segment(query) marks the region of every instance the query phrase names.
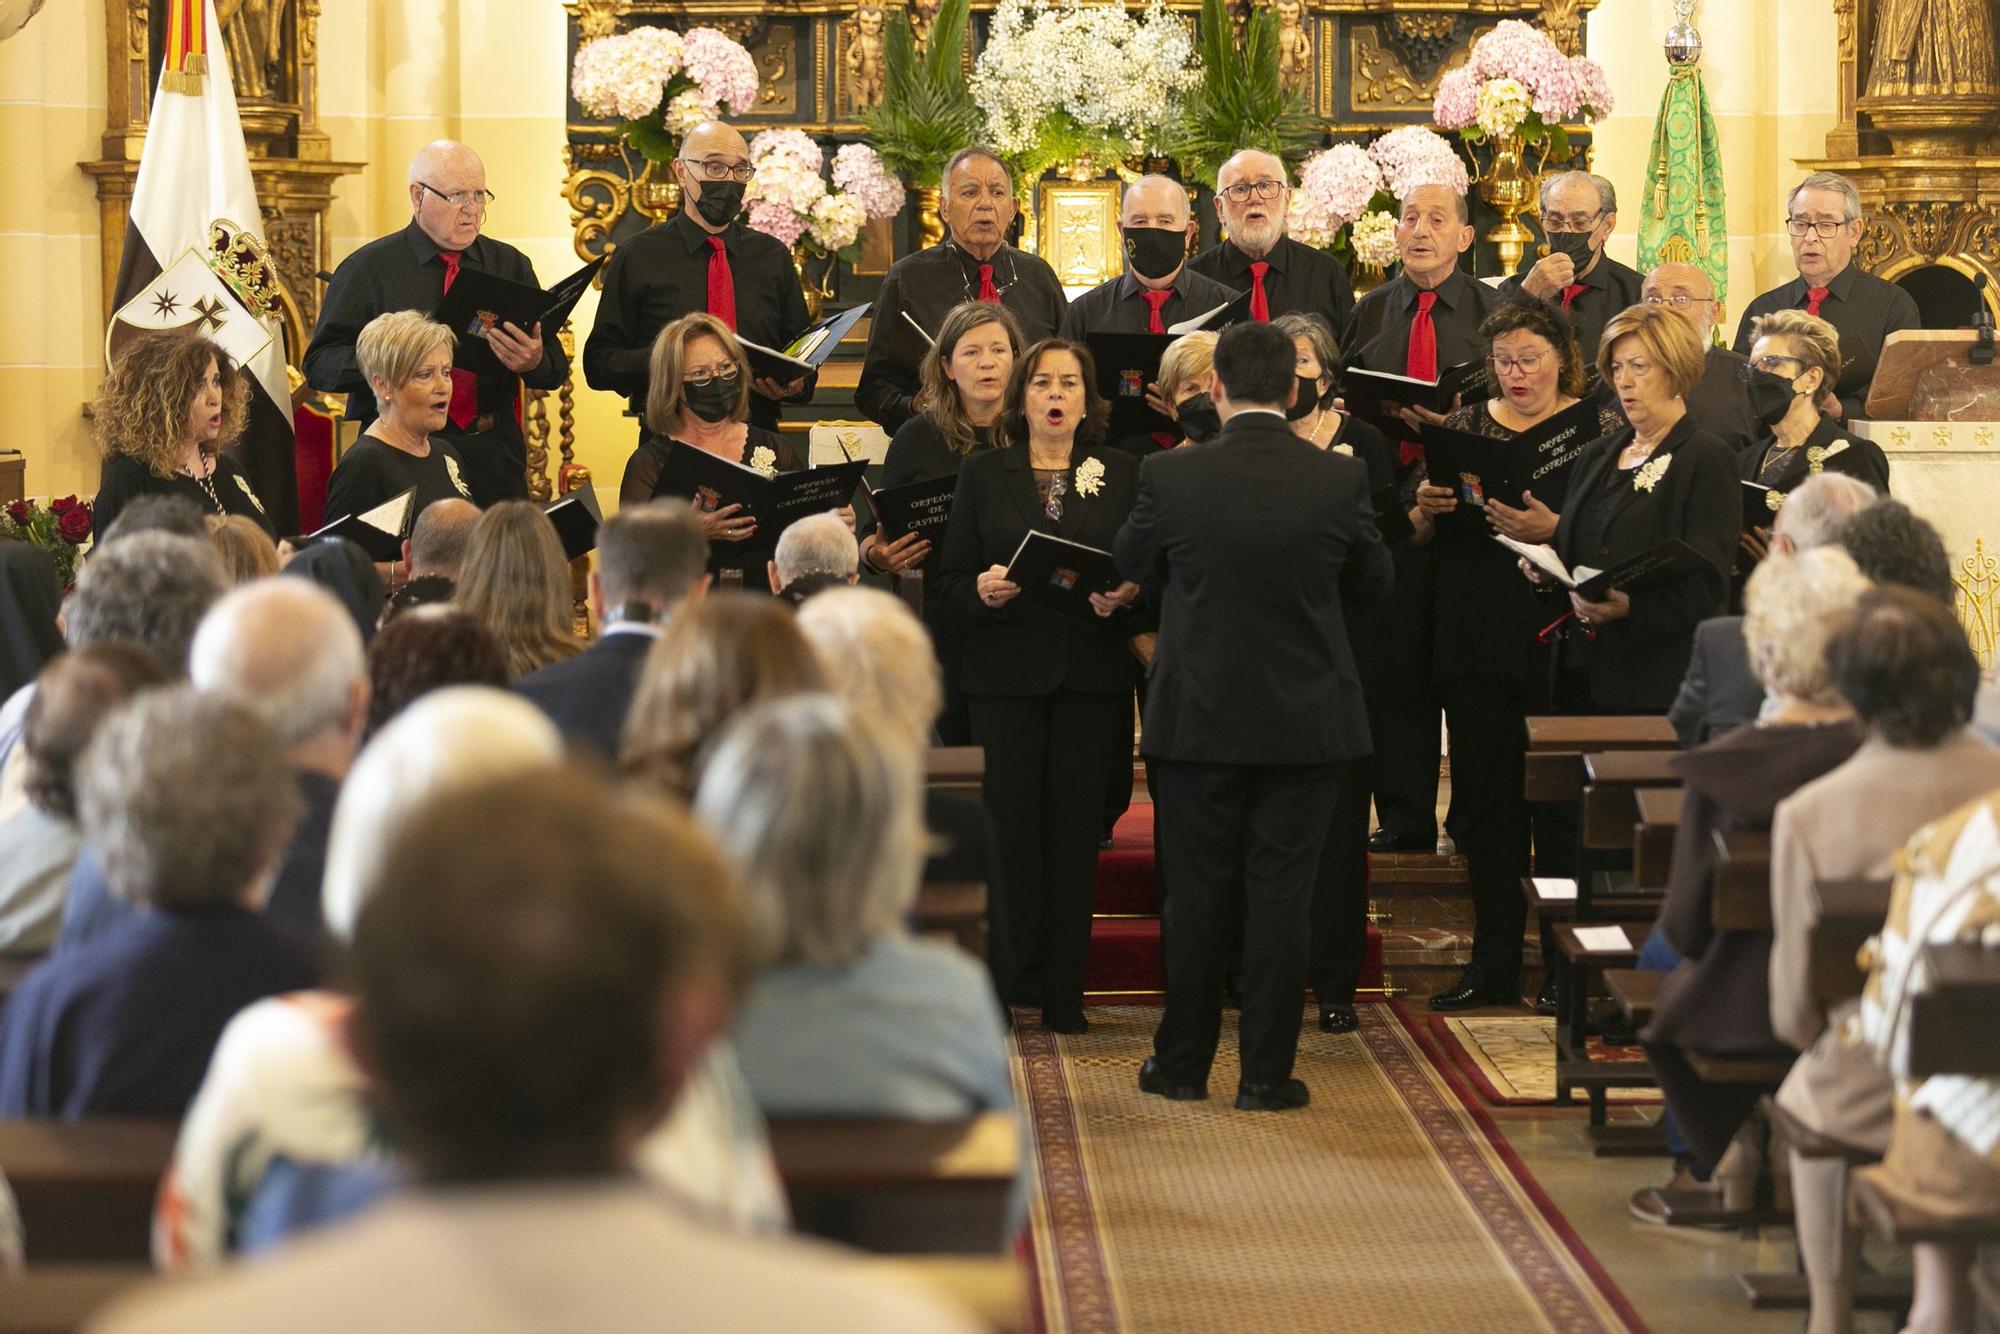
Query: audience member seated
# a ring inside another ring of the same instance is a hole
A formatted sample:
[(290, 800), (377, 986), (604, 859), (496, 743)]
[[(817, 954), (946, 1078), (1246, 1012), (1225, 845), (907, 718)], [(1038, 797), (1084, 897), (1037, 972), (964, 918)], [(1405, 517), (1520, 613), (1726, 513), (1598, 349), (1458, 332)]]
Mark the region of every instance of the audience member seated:
[(993, 988), (979, 965), (954, 946), (913, 939), (906, 929), (924, 856), (919, 767), (906, 748), (829, 696), (777, 700), (746, 713), (727, 730), (702, 776), (694, 808), (733, 856), (742, 881), (754, 950), (767, 962), (745, 1001), (734, 1032), (738, 1055), (758, 1104), (768, 1115), (956, 1118), (1013, 1105), (1006, 1041)]
[(27, 804), (18, 814), (0, 824), (0, 956), (34, 956), (47, 952), (55, 943), (82, 834), (77, 824), (75, 768), (101, 721), (133, 694), (171, 679), (165, 669), (146, 650), (114, 642), (85, 645), (55, 660), (41, 674), (27, 717), (21, 749)]
[(190, 648), (189, 675), (194, 687), (220, 695), (260, 716), (283, 743), (300, 799), (300, 816), (270, 892), (267, 912), (311, 935), (321, 924), (320, 897), (327, 843), (335, 802), (359, 746), (368, 708), (369, 686), (361, 638), (342, 606), (326, 593), (292, 580), (272, 580), (230, 593), (207, 615)]
[(506, 660), (497, 638), (473, 616), (444, 604), (422, 605), (384, 625), (368, 648), (369, 701), (364, 739), (373, 736), (418, 699), (437, 689), (455, 685), (507, 686), (508, 678)]
[(252, 1000), (313, 985), (316, 970), (309, 945), (258, 911), (296, 816), (298, 801), (278, 739), (254, 714), (186, 687), (147, 690), (105, 721), (83, 757), (77, 784), (82, 828), (112, 890), (145, 910), (112, 925), (99, 938), (44, 963), (24, 980), (0, 1014), (0, 1116), (181, 1116), (198, 1086), (217, 1038), (230, 1018)]
[(1835, 539), (1872, 583), (1908, 587), (1949, 607), (1955, 604), (1957, 592), (1942, 538), (1934, 527), (1898, 500), (1882, 499), (1841, 524)]
[(767, 576), (772, 592), (795, 608), (820, 590), (858, 583), (859, 550), (851, 528), (837, 514), (829, 513), (805, 518), (788, 526), (779, 538), (772, 558), (767, 564)]
[(288, 559), (281, 574), (303, 579), (319, 586), (339, 601), (353, 621), (364, 643), (371, 640), (382, 617), (386, 598), (379, 568), (359, 545), (344, 538), (326, 537), (306, 546)]
[(466, 545), (482, 511), (468, 499), (452, 498), (433, 501), (418, 514), (404, 545), (400, 583), (383, 610), (384, 623), (411, 607), (451, 601)]
[(209, 515), (205, 520), (210, 540), (223, 563), (232, 587), (277, 574), (281, 568), (277, 546), (265, 529), (242, 515), (219, 516)]
[(110, 543), (143, 532), (156, 532), (207, 540), (209, 531), (202, 506), (184, 496), (168, 494), (134, 496), (114, 521), (106, 522), (97, 514), (93, 515), (97, 536), (90, 551), (92, 555), (99, 553)]
[(505, 651), (511, 677), (516, 679), (582, 651), (583, 645), (574, 632), (574, 615), (569, 568), (557, 532), (536, 503), (514, 500), (499, 502), (479, 517), (469, 537), (452, 601), (493, 630)]
[(63, 639), (58, 621), (63, 593), (54, 563), (48, 553), (26, 541), (0, 540), (0, 700), (12, 696), (19, 688), (34, 680), (46, 664), (63, 650)]
[(350, 966), (357, 1002), (346, 1028), (374, 1077), (369, 1100), (406, 1156), (416, 1187), (365, 1216), (239, 1270), (142, 1294), (101, 1322), (104, 1330), (315, 1331), (642, 1327), (664, 1320), (690, 1330), (966, 1331), (970, 1324), (872, 1272), (863, 1279), (828, 1251), (730, 1236), (632, 1175), (632, 1148), (673, 1104), (731, 1007), (722, 961), (738, 950), (733, 878), (710, 838), (670, 806), (621, 794), (588, 770), (552, 766), (418, 801), (393, 828), (370, 831), (380, 844), (354, 931)]
[(704, 598), (675, 616), (645, 657), (620, 743), (619, 769), (660, 792), (685, 800), (691, 799), (714, 739), (740, 711), (763, 701), (827, 689), (824, 673), (786, 608), (762, 595), (726, 593)]
[[(1759, 717), (1768, 697), (1751, 670), (1742, 630), (1742, 616), (1711, 617), (1698, 625), (1688, 668), (1668, 715), (1683, 748), (1691, 748)], [(1848, 518), (1876, 502), (1879, 493), (1863, 481), (1840, 474), (1823, 474), (1809, 478), (1788, 494), (1771, 528), (1769, 551), (1780, 554), (1793, 554), (1832, 543)]]
[[(384, 1129), (367, 1104), (368, 1081), (341, 1036), (353, 1013), (352, 998), (336, 990), (278, 996), (253, 1004), (228, 1025), (182, 1129), (155, 1221), (155, 1262), (165, 1269), (215, 1266), (232, 1253), (264, 1249), (306, 1228), (330, 1222), (374, 1202), (394, 1186), (401, 1172), (388, 1155)], [(562, 739), (538, 711), (496, 690), (443, 689), (409, 708), (364, 749), (336, 815), (325, 900), (327, 933), (344, 944), (379, 880), (386, 850), (413, 808), (492, 782), (545, 768), (561, 760)], [(645, 1175), (738, 1228), (782, 1228), (786, 1213), (757, 1113), (724, 1042), (712, 1046), (670, 1117), (646, 1139), (637, 1159)]]
[(589, 649), (524, 676), (513, 687), (550, 717), (566, 740), (607, 761), (615, 757), (643, 662), (665, 622), (708, 590), (708, 544), (693, 513), (682, 503), (666, 500), (624, 506), (598, 529), (597, 561), (589, 577), (589, 599), (600, 637)]
[[(1680, 1163), (1673, 1190), (1711, 1179), (1725, 1209), (1749, 1208), (1762, 1158), (1761, 1127), (1744, 1123), (1763, 1089), (1751, 1084), (1710, 1084), (1695, 1073), (1686, 1051), (1719, 1057), (1764, 1058), (1786, 1051), (1771, 1029), (1768, 983), (1771, 938), (1764, 933), (1716, 932), (1711, 924), (1717, 832), (1768, 829), (1777, 802), (1847, 759), (1861, 742), (1860, 730), (1829, 679), (1824, 645), (1867, 587), (1851, 560), (1835, 548), (1823, 547), (1761, 564), (1749, 583), (1744, 631), (1752, 670), (1775, 701), (1767, 715), (1682, 755), (1676, 763), (1686, 788), (1666, 893), (1655, 929), (1681, 958), (1661, 984), (1653, 1018), (1641, 1040), (1692, 1159)], [(1646, 1191), (1631, 1201), (1641, 1219), (1660, 1221)]]
[[(1802, 1053), (1777, 1094), (1780, 1106), (1817, 1134), (1879, 1157), (1888, 1149), (1893, 1089), (1887, 1072), (1867, 1047), (1852, 1043), (1847, 1032), (1858, 998), (1824, 1010), (1809, 987), (1818, 882), (1890, 878), (1900, 849), (1913, 832), (2000, 785), (2000, 753), (1967, 730), (1980, 669), (1962, 628), (1943, 604), (1910, 590), (1886, 584), (1866, 593), (1826, 646), (1830, 683), (1852, 706), (1867, 738), (1852, 758), (1779, 803), (1772, 833), (1773, 940), (1769, 972), (1771, 1020), (1776, 1036)], [(1843, 1332), (1852, 1302), (1853, 1257), (1840, 1249), (1847, 1174), (1842, 1160), (1806, 1156), (1791, 1154), (1791, 1176), (1800, 1253), (1813, 1291), (1813, 1334)]]

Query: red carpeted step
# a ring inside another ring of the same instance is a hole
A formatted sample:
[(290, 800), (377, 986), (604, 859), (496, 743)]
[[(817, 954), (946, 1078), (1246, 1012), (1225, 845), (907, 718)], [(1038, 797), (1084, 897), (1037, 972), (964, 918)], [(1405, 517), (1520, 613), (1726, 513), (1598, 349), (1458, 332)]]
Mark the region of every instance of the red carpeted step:
[(1100, 852), (1095, 891), (1095, 911), (1101, 914), (1128, 915), (1152, 915), (1158, 912), (1154, 849), (1154, 806), (1149, 802), (1135, 802), (1114, 828), (1113, 847)]

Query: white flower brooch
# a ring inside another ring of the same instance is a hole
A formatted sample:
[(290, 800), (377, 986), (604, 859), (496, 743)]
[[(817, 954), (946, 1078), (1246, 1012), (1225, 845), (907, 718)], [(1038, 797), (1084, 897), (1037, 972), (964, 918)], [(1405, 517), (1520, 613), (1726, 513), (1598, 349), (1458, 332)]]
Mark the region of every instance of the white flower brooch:
[(758, 447), (753, 452), (749, 466), (755, 471), (768, 478), (776, 475), (776, 459), (774, 451), (768, 447)]
[(1655, 457), (1638, 469), (1633, 478), (1633, 488), (1651, 493), (1667, 472), (1672, 460), (1673, 455), (1667, 454)]
[(1075, 469), (1076, 491), (1080, 496), (1093, 497), (1102, 489), (1105, 468), (1100, 458), (1089, 457)]

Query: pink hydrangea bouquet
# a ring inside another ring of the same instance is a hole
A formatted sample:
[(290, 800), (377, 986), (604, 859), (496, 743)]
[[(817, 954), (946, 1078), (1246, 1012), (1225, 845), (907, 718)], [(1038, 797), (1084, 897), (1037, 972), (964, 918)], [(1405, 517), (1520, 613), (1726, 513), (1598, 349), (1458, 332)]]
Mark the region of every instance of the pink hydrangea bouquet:
[(781, 241), (789, 249), (803, 244), (808, 252), (821, 256), (840, 254), (850, 259), (865, 222), (872, 218), (891, 217), (903, 211), (905, 187), (888, 173), (873, 147), (851, 143), (838, 150), (833, 161), (831, 189), (821, 174), (825, 156), (817, 143), (802, 130), (774, 129), (759, 133), (749, 142), (754, 174), (745, 191), (749, 226)]
[(1405, 199), (1414, 190), (1426, 185), (1443, 184), (1463, 195), (1469, 189), (1469, 181), (1465, 163), (1450, 142), (1426, 127), (1410, 126), (1382, 135), (1369, 146), (1368, 153), (1381, 172), (1386, 193), (1393, 200)]
[(1519, 20), (1505, 20), (1474, 43), (1466, 64), (1442, 76), (1432, 109), (1436, 123), (1473, 143), (1519, 135), (1528, 146), (1548, 142), (1550, 157), (1568, 157), (1567, 137), (1561, 126), (1570, 121), (1601, 119), (1612, 112), (1614, 101), (1603, 67), (1585, 57), (1567, 57), (1547, 34)]
[(579, 47), (572, 70), (571, 91), (579, 106), (592, 115), (619, 118), (622, 136), (642, 155), (656, 161), (670, 161), (687, 131), (706, 120), (748, 111), (755, 101), (760, 81), (754, 61), (745, 47), (713, 28), (696, 27), (683, 34), (649, 24), (621, 34), (594, 39)]
[(1363, 146), (1346, 142), (1314, 153), (1305, 160), (1288, 211), (1288, 232), (1298, 241), (1317, 248), (1335, 248), (1344, 231), (1369, 210), (1371, 203), (1384, 188), (1383, 173)]

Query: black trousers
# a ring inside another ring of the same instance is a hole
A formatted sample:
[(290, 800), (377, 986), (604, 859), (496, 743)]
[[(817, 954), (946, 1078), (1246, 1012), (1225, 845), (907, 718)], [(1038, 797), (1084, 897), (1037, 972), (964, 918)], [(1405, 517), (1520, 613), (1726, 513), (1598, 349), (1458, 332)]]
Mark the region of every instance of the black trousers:
[(1205, 1084), (1220, 1036), (1227, 890), (1240, 879), (1246, 903), (1240, 1042), (1242, 1080), (1263, 1084), (1290, 1078), (1296, 1053), (1308, 960), (1310, 903), (1343, 766), (1258, 766), (1197, 764), (1153, 758), (1151, 770), (1165, 892), (1162, 913), (1167, 1002), (1154, 1042), (1157, 1062), (1174, 1083)]
[(1385, 612), (1364, 666), (1364, 687), (1376, 756), (1374, 798), (1379, 825), (1394, 834), (1434, 845), (1437, 830), (1436, 809), (1440, 762), (1440, 704), (1433, 680), (1437, 578), (1435, 557), (1422, 549), (1397, 549), (1393, 601)]
[[(1102, 821), (1102, 834), (1108, 838), (1114, 826), (1129, 810), (1134, 790), (1134, 767), (1131, 759), (1133, 731), (1129, 721), (1123, 733), (1125, 762), (1113, 768), (1108, 777)], [(1134, 695), (1134, 702), (1139, 710), (1143, 712), (1144, 692), (1142, 680)]]
[[(943, 703), (935, 725), (941, 745), (950, 747), (973, 745), (967, 695), (959, 685), (966, 633), (962, 625), (944, 616), (927, 614), (925, 620), (939, 661), (943, 684)], [(926, 598), (935, 597), (934, 586), (927, 576)]]
[(1527, 682), (1500, 677), (1453, 676), (1439, 682), (1450, 737), (1453, 789), (1447, 829), (1467, 863), (1476, 916), (1469, 970), (1496, 988), (1519, 983), (1526, 909), (1520, 883), (1530, 868), (1531, 814), (1525, 795), (1525, 722), (1533, 689)]
[(1003, 1001), (1039, 1005), (1047, 1015), (1073, 1015), (1081, 1010), (1105, 790), (1113, 764), (1129, 762), (1130, 695), (1060, 691), (1023, 697), (972, 695), (967, 698), (972, 739), (985, 749), (984, 797), (997, 833), (1005, 896), (991, 904), (991, 964)]
[(1367, 923), (1369, 794), (1373, 780), (1374, 756), (1353, 760), (1342, 770), (1325, 844), (1318, 864), (1311, 905), (1309, 975), (1317, 1006), (1324, 1012), (1330, 1005), (1351, 1005), (1365, 960)]

